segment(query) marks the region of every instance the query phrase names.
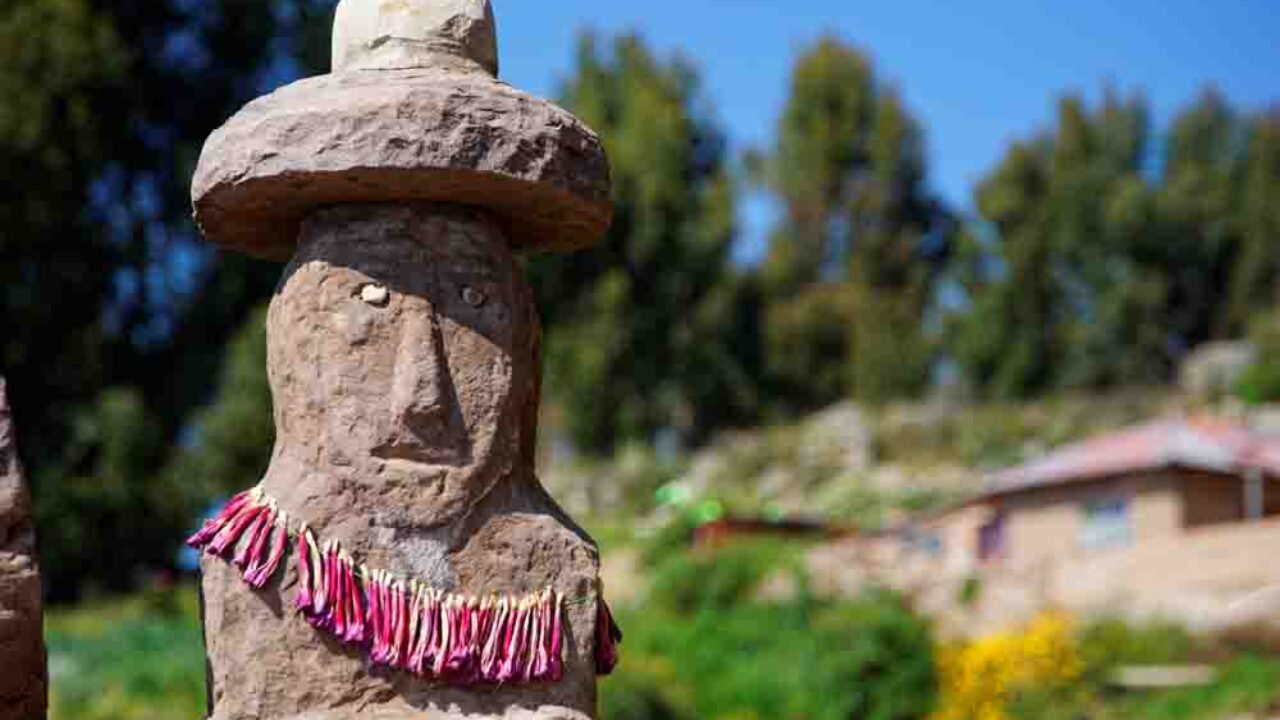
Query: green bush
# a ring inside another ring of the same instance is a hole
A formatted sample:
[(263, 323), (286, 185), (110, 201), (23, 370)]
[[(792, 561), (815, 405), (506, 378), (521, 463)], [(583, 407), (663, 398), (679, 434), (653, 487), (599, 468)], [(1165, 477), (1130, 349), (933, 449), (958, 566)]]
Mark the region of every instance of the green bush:
[(204, 656), (194, 591), (168, 591), (170, 598), (158, 603), (156, 593), (120, 602), (97, 604), (73, 610), (54, 610), (49, 613), (46, 630), (51, 672), (51, 720), (161, 720), (202, 717), (205, 709)]
[(798, 584), (802, 584), (799, 562), (800, 547), (797, 543), (772, 540), (752, 540), (735, 542), (715, 550), (691, 551), (684, 550), (673, 553), (654, 567), (649, 595), (650, 604), (681, 614), (689, 614), (701, 611), (722, 611), (746, 602), (765, 579), (778, 570), (792, 572), (797, 578)]
[(765, 340), (768, 370), (779, 387), (776, 400), (785, 413), (801, 412), (831, 404), (848, 396), (852, 388), (848, 363), (851, 349), (851, 327), (856, 319), (855, 299), (848, 286), (840, 284), (810, 286), (791, 300), (774, 303), (768, 310), (765, 327)]
[(1080, 631), (1079, 640), (1081, 658), (1090, 674), (1099, 679), (1121, 665), (1144, 665), (1175, 664), (1188, 661), (1194, 648), (1194, 641), (1185, 629), (1175, 624), (1160, 622), (1151, 622), (1143, 624), (1131, 624), (1119, 619), (1101, 619), (1086, 626)]
[(1276, 659), (1257, 656), (1242, 656), (1221, 667), (1218, 680), (1209, 686), (1123, 694), (1108, 691), (1103, 685), (1087, 682), (1064, 688), (1027, 692), (1018, 697), (1010, 709), (1010, 716), (1016, 720), (1192, 720), (1221, 720), (1225, 718), (1269, 717), (1280, 705), (1280, 663)]
[(801, 602), (784, 605), (738, 604), (685, 616), (654, 608), (621, 616), (627, 633), (620, 676), (605, 683), (631, 683), (627, 676), (659, 657), (675, 670), (661, 685), (666, 691), (693, 698), (693, 717), (709, 720), (736, 718), (803, 718), (807, 720), (914, 720), (925, 717), (932, 707), (935, 685), (930, 627), (890, 596), (871, 596), (859, 602), (827, 605)]
[(1242, 375), (1237, 385), (1237, 394), (1247, 402), (1256, 404), (1280, 401), (1280, 309), (1258, 317), (1251, 325), (1251, 338), (1257, 348), (1259, 355), (1258, 361)]
[(674, 670), (669, 661), (659, 658), (637, 657), (628, 650), (625, 670), (601, 683), (599, 704), (601, 719), (606, 720), (692, 720), (696, 718), (689, 699), (683, 694), (689, 690), (675, 679)]

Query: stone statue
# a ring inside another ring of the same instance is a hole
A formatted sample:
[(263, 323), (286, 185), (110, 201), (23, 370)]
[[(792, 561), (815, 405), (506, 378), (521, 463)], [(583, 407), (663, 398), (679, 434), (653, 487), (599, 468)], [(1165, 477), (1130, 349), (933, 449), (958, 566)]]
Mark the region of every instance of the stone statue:
[[(611, 668), (615, 629), (600, 596), (596, 545), (547, 495), (533, 473), (541, 367), (539, 321), (517, 253), (586, 247), (597, 240), (612, 218), (607, 164), (597, 136), (569, 113), (496, 81), (497, 55), (493, 14), (488, 0), (342, 0), (334, 27), (334, 73), (294, 84), (248, 105), (208, 140), (192, 187), (197, 221), (208, 240), (263, 258), (291, 259), (271, 305), (268, 322), (268, 358), (278, 439), (266, 478), (192, 540), (211, 551), (201, 566), (211, 714), (215, 720), (445, 717), (590, 718), (595, 716), (595, 675)], [(471, 632), (473, 644), (459, 658), (426, 650), (429, 607), (435, 634)], [(493, 647), (527, 631), (528, 665), (504, 668)], [(295, 561), (280, 563), (286, 539), (297, 536)]]
[(30, 498), (18, 456), (4, 379), (0, 377), (0, 720), (37, 720), (45, 717), (47, 688), (45, 651), (43, 644), (41, 585), (35, 550), (35, 534), (31, 521)]

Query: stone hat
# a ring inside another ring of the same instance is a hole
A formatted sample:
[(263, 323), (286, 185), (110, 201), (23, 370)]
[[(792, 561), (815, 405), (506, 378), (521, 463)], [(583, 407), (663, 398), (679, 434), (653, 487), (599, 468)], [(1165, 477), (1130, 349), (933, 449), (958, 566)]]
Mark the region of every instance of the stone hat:
[(609, 168), (598, 136), (569, 112), (497, 80), (497, 47), (494, 17), (489, 0), (341, 0), (335, 19), (332, 74), (299, 81), (248, 104), (207, 140), (194, 177), (192, 191), (196, 220), (207, 240), (263, 259), (286, 260), (293, 255), (301, 219), (320, 206), (351, 202), (436, 201), (484, 207), (502, 224), (515, 248), (527, 250), (574, 250), (594, 244), (607, 229), (614, 213), (609, 191)]

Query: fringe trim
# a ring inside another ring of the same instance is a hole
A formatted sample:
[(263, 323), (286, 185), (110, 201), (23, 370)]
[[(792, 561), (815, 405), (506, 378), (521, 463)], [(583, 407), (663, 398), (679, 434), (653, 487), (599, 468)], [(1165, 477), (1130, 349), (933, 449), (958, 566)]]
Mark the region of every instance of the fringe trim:
[[(326, 631), (344, 643), (366, 650), (372, 663), (456, 685), (558, 682), (564, 676), (564, 597), (550, 588), (521, 597), (491, 596), (480, 598), (443, 592), (419, 582), (359, 564), (335, 542), (321, 543), (304, 522), (292, 533), (287, 514), (258, 487), (238, 495), (186, 542), (189, 546), (225, 559), (231, 554), (246, 583), (261, 590), (279, 571), (290, 538), (294, 537), (299, 583), (293, 604), (315, 629)], [(618, 646), (623, 636), (599, 593), (595, 662), (597, 674), (610, 675), (618, 663)]]

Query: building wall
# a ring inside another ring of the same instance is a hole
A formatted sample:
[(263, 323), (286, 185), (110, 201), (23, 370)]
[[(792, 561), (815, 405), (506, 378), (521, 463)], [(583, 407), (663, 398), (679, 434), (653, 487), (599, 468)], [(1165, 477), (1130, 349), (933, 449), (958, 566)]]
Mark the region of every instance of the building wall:
[[(1241, 478), (1183, 471), (1169, 471), (1052, 488), (971, 504), (921, 523), (918, 529), (894, 535), (850, 539), (822, 547), (810, 556), (811, 575), (817, 591), (853, 595), (869, 585), (887, 585), (912, 597), (920, 609), (938, 618), (945, 632), (966, 635), (1007, 628), (1050, 606), (1081, 612), (1115, 613), (1144, 617), (1169, 617), (1203, 629), (1225, 628), (1266, 619), (1280, 624), (1280, 563), (1272, 561), (1280, 542), (1280, 517), (1256, 523), (1243, 523), (1243, 494)], [(1080, 530), (1086, 504), (1120, 498), (1127, 500), (1129, 542), (1106, 548), (1082, 548)], [(1005, 557), (985, 564), (978, 559), (978, 530), (997, 516), (1005, 517)], [(1266, 514), (1280, 515), (1280, 482), (1273, 478), (1266, 488)], [(976, 579), (980, 596), (972, 602), (961, 599)]]
[(1271, 519), (1258, 522), (1221, 524), (1188, 531), (1180, 536), (1145, 542), (1120, 551), (1054, 565), (1044, 603), (1084, 613), (1172, 617), (1196, 629), (1215, 630), (1261, 623), (1280, 623), (1280, 564), (1273, 559), (1280, 544), (1280, 520)]
[(1106, 550), (1084, 547), (1081, 536), (1085, 507), (1090, 503), (1122, 501), (1126, 504), (1130, 534), (1130, 543), (1167, 537), (1181, 533), (1183, 526), (1183, 494), (1178, 478), (1158, 473), (1052, 487), (1001, 498), (997, 506), (1006, 518), (1005, 563), (1017, 567), (1032, 566), (1051, 559), (1085, 556)]
[(1185, 497), (1184, 514), (1184, 527), (1190, 529), (1240, 521), (1244, 519), (1245, 504), (1244, 481), (1241, 477), (1188, 472), (1183, 474), (1181, 481)]
[[(1034, 565), (990, 565), (965, 571), (931, 562), (919, 555), (900, 555), (884, 537), (876, 540), (881, 553), (869, 552), (865, 541), (851, 539), (818, 547), (809, 556), (810, 575), (817, 592), (855, 598), (868, 587), (887, 586), (907, 595), (919, 609), (936, 619), (945, 635), (967, 637), (1015, 627), (1048, 607), (1080, 614), (1174, 620), (1197, 630), (1216, 631), (1262, 624), (1280, 624), (1280, 564), (1273, 559), (1280, 544), (1280, 518), (1260, 522), (1216, 525), (1137, 542), (1132, 547), (1045, 561)], [(979, 580), (977, 596), (965, 602), (965, 586)]]

